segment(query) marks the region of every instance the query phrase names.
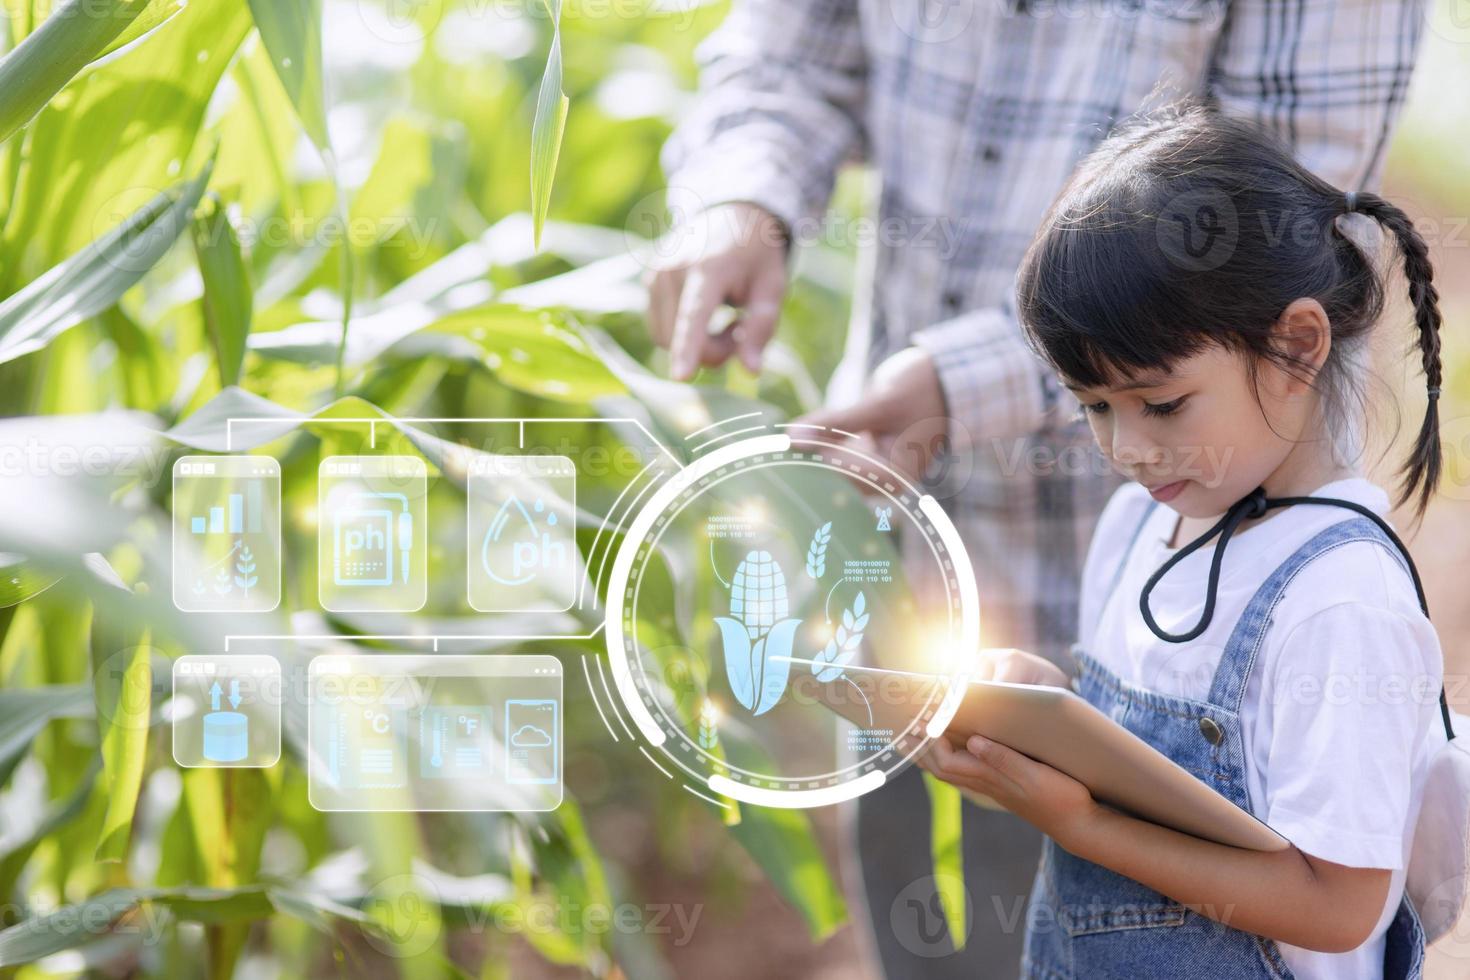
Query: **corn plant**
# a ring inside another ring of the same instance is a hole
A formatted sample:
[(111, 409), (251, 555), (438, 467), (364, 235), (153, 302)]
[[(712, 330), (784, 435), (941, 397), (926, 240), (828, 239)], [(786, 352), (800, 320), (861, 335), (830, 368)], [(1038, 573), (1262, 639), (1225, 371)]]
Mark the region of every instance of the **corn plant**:
[[(809, 406), (839, 353), (838, 331), (788, 330), (764, 379), (716, 371), (671, 400), (645, 333), (627, 215), (658, 188), (657, 151), (669, 128), (662, 112), (619, 114), (599, 106), (598, 89), (626, 70), (629, 52), (660, 51), (669, 90), (691, 85), (691, 47), (724, 11), (598, 17), (552, 2), (517, 13), (473, 0), (3, 0), (0, 25), (0, 552), (0, 967), (32, 975), (89, 969), (163, 976), (231, 976), (252, 956), (291, 976), (360, 969), (411, 976), (502, 972), (517, 948), (596, 975), (668, 975), (651, 936), (583, 929), (484, 930), (553, 898), (601, 908), (636, 899), (637, 882), (597, 847), (596, 814), (616, 805), (689, 835), (731, 834), (748, 856), (721, 855), (705, 872), (735, 890), (753, 859), (816, 939), (842, 923), (845, 907), (806, 817), (788, 812), (712, 808), (633, 760), (604, 760), (606, 733), (590, 709), (567, 713), (567, 756), (618, 779), (570, 779), (564, 804), (545, 815), (320, 814), (307, 804), (302, 728), (287, 716), (282, 762), (266, 769), (178, 769), (168, 750), (170, 661), (185, 653), (218, 652), (226, 632), (289, 635), (302, 626), (360, 633), (350, 615), (326, 617), (302, 582), (312, 580), (310, 548), (288, 546), (283, 601), (277, 612), (219, 622), (176, 612), (167, 588), (170, 463), (184, 453), (268, 452), (281, 462), (283, 523), (294, 541), (309, 540), (317, 460), (362, 446), (363, 433), (336, 419), (373, 417), (379, 445), (420, 456), (453, 484), (447, 450), (485, 435), (451, 423), (429, 429), (401, 418), (562, 417), (542, 438), (616, 450), (632, 433), (597, 423), (599, 415), (637, 416), (652, 431), (672, 438), (690, 409), (717, 418), (762, 400), (790, 413)], [(849, 281), (842, 255), (811, 266), (790, 294), (789, 321), (841, 324)], [(569, 683), (602, 653), (597, 640), (499, 645), (563, 656)], [(580, 482), (581, 503), (603, 513), (622, 488), (616, 474)], [(229, 574), (243, 587), (258, 575), (255, 555), (241, 555)], [(244, 433), (231, 427), (241, 415), (290, 420)], [(310, 653), (285, 643), (278, 653), (288, 672)], [(406, 614), (396, 633), (429, 628)]]

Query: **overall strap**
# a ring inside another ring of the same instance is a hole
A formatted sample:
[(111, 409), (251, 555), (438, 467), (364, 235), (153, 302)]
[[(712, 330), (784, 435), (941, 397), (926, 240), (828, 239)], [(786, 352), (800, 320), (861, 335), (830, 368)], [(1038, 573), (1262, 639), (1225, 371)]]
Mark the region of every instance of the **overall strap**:
[(1301, 546), (1277, 568), (1255, 592), (1233, 630), (1216, 670), (1209, 695), (1210, 702), (1238, 713), (1252, 672), (1256, 664), (1266, 631), (1271, 625), (1275, 608), (1292, 581), (1313, 560), (1346, 544), (1359, 541), (1371, 541), (1383, 546), (1408, 573), (1410, 567), (1378, 526), (1363, 517), (1353, 517), (1325, 528)]
[[(1425, 617), (1429, 618), (1427, 600), (1420, 576), (1409, 552), (1387, 521), (1362, 504), (1341, 498), (1306, 496), (1268, 498), (1263, 487), (1258, 488), (1235, 503), (1212, 528), (1183, 548), (1156, 570), (1143, 587), (1139, 601), (1141, 613), (1150, 630), (1161, 639), (1171, 642), (1185, 642), (1199, 636), (1208, 626), (1213, 614), (1224, 551), (1234, 532), (1244, 520), (1261, 516), (1271, 509), (1299, 505), (1335, 506), (1354, 511), (1371, 523), (1378, 533), (1367, 531), (1364, 539), (1390, 543), (1397, 551), (1412, 580), (1419, 605)], [(1152, 615), (1149, 598), (1152, 589), (1169, 570), (1218, 535), (1220, 539), (1211, 559), (1204, 609), (1197, 625), (1185, 633), (1173, 634), (1161, 629)], [(1454, 741), (1455, 733), (1443, 684), (1438, 697), (1442, 722), (1448, 740)], [(1250, 660), (1243, 665), (1248, 673), (1255, 657), (1252, 651)], [(1267, 622), (1252, 624), (1263, 632)]]
[(1102, 597), (1102, 603), (1099, 607), (1099, 617), (1105, 611), (1120, 583), (1137, 541), (1158, 505), (1158, 501), (1150, 498), (1137, 524), (1129, 537), (1128, 542), (1114, 570), (1109, 583)]

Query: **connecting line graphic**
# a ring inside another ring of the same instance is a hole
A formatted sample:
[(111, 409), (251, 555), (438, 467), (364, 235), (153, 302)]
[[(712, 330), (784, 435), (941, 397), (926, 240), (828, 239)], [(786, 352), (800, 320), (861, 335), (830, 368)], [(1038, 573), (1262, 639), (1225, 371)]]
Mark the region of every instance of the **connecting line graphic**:
[[(846, 664), (843, 669), (894, 675), (905, 676), (946, 681), (955, 679), (952, 675), (881, 668), (856, 664)], [(791, 656), (773, 655), (768, 659), (826, 667), (833, 665), (829, 662)]]
[[(874, 667), (857, 664), (845, 664), (843, 670), (848, 671), (853, 670), (873, 673), (929, 679), (940, 681), (948, 681), (956, 679), (949, 675)], [(832, 667), (829, 662), (791, 656), (773, 655), (769, 659), (825, 667)], [(870, 727), (874, 724), (871, 704), (864, 693), (850, 678), (842, 677), (862, 698), (867, 707)]]
[(391, 419), (378, 417), (368, 417), (244, 416), (226, 418), (226, 452), (233, 452), (233, 425), (237, 423), (288, 426), (293, 429), (310, 424), (368, 424), (370, 432), (370, 446), (376, 449), (376, 428), (378, 424), (394, 425), (398, 423), (445, 424), (463, 423), (478, 424), (518, 424), (519, 446), (524, 449), (526, 423), (626, 423), (635, 427), (661, 452), (681, 470), (684, 465), (640, 420), (630, 417), (487, 417), (465, 418), (441, 417), (408, 417)]
[[(483, 424), (516, 424), (518, 428), (518, 448), (525, 448), (526, 423), (625, 423), (634, 426), (677, 469), (683, 469), (685, 464), (638, 419), (631, 417), (479, 417), (465, 418), (443, 417), (407, 417), (390, 419), (381, 417), (340, 417), (320, 418), (304, 416), (236, 416), (226, 418), (226, 452), (233, 452), (233, 426), (251, 424), (280, 426), (288, 430), (311, 424), (368, 424), (371, 448), (376, 448), (376, 429), (379, 424), (395, 425), (399, 423), (442, 424), (462, 423)], [(583, 636), (548, 636), (442, 637), (446, 639), (496, 639), (500, 638), (553, 639), (591, 639), (601, 630)], [(656, 459), (646, 465), (635, 480), (624, 487), (614, 504), (614, 510), (623, 497), (656, 463)], [(597, 545), (611, 517), (611, 511), (603, 519), (589, 555), (595, 553)], [(578, 609), (584, 608), (588, 583), (584, 578), (576, 603)], [(362, 637), (376, 639), (416, 639), (433, 637), (387, 637)], [(598, 605), (594, 591), (592, 606)]]
[(431, 642), (436, 653), (441, 641), (544, 640), (592, 640), (602, 632), (605, 624), (600, 622), (591, 632), (583, 634), (354, 634), (232, 634), (224, 636), (224, 650), (228, 654), (232, 642), (269, 641), (329, 642), (380, 641), (406, 641)]

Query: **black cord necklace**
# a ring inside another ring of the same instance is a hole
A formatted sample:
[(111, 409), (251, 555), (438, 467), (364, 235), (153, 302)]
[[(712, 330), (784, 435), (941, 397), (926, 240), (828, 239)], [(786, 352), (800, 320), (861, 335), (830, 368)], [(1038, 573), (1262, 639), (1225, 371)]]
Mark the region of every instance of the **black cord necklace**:
[[(1327, 497), (1299, 496), (1268, 498), (1263, 487), (1258, 487), (1249, 494), (1233, 504), (1216, 524), (1195, 540), (1184, 546), (1149, 577), (1140, 594), (1140, 610), (1147, 625), (1157, 637), (1167, 642), (1180, 643), (1195, 639), (1205, 631), (1213, 617), (1220, 572), (1226, 546), (1242, 522), (1265, 515), (1269, 509), (1300, 504), (1337, 506), (1352, 510), (1370, 519), (1384, 532), (1403, 555), (1411, 576), (1421, 610), (1429, 618), (1427, 601), (1420, 576), (1408, 550), (1388, 523), (1367, 507), (1352, 501)], [(1149, 608), (1149, 597), (1154, 587), (1169, 570), (1189, 555), (1219, 535), (1220, 541), (1211, 560), (1204, 608), (1199, 622), (1187, 632), (1175, 634), (1162, 630)], [(1439, 697), (1442, 720), (1448, 738), (1452, 740), (1455, 735), (1443, 685)]]

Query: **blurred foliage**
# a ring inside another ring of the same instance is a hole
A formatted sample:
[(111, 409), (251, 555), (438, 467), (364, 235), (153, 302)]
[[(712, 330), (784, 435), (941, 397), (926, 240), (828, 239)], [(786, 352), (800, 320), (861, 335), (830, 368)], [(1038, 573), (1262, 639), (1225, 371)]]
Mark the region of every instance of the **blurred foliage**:
[[(362, 446), (365, 434), (332, 418), (383, 417), (381, 449), (424, 455), (436, 472), (449, 445), (488, 447), (484, 431), (453, 424), (414, 428), (396, 418), (558, 417), (574, 420), (537, 429), (541, 441), (612, 450), (639, 443), (637, 431), (578, 419), (627, 414), (673, 443), (689, 421), (763, 403), (789, 414), (808, 407), (840, 357), (851, 258), (818, 246), (803, 254), (768, 373), (758, 380), (734, 368), (702, 375), (699, 389), (669, 385), (641, 322), (640, 231), (627, 226), (661, 187), (657, 153), (694, 78), (692, 48), (724, 14), (723, 4), (585, 3), (554, 3), (481, 0), (112, 0), (78, 16), (71, 2), (0, 0), (0, 266), (0, 574), (0, 966), (30, 977), (91, 970), (177, 977), (235, 975), (249, 958), (293, 975), (362, 969), (381, 975), (501, 974), (514, 942), (596, 975), (665, 973), (651, 935), (610, 930), (482, 928), (559, 898), (582, 907), (638, 901), (631, 872), (598, 851), (588, 812), (615, 807), (641, 814), (656, 841), (732, 833), (746, 852), (711, 849), (715, 891), (738, 896), (753, 858), (818, 938), (842, 923), (846, 909), (805, 813), (714, 809), (643, 764), (608, 772), (604, 731), (586, 703), (567, 712), (568, 800), (552, 814), (321, 814), (307, 804), (300, 731), (287, 719), (283, 762), (268, 770), (179, 770), (172, 761), (164, 712), (173, 656), (220, 651), (224, 632), (355, 632), (349, 619), (324, 620), (314, 600), (314, 548), (288, 548), (283, 608), (249, 623), (178, 615), (168, 600), (168, 472), (181, 453), (225, 451), (229, 415), (289, 416), (291, 424), (229, 447), (269, 452), (281, 461), (286, 533), (311, 542), (319, 459)], [(580, 659), (602, 657), (600, 640), (495, 645), (562, 656), (571, 700), (585, 697)], [(631, 473), (580, 477), (579, 505), (606, 514)], [(281, 652), (288, 669), (307, 653)]]

